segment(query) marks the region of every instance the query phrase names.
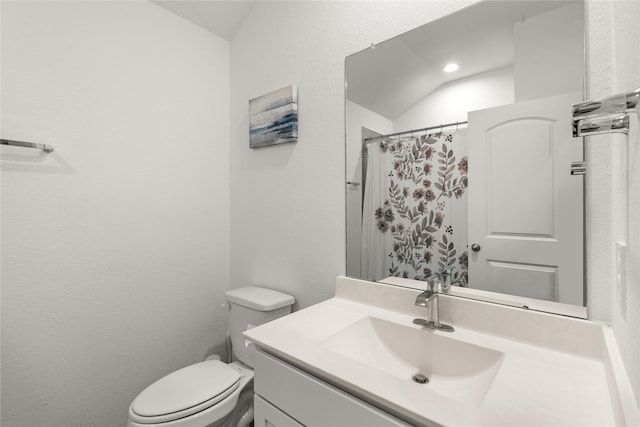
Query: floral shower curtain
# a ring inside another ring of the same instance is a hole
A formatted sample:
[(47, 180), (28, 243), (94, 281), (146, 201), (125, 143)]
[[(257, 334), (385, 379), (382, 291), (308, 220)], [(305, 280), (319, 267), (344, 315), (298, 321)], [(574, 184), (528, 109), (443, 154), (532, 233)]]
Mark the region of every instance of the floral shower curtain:
[(468, 277), (467, 224), (467, 152), (463, 130), (391, 139), (369, 143), (364, 193), (361, 258), (362, 277), (371, 280), (379, 280), (391, 276), (422, 280), (448, 266), (453, 266), (453, 280), (457, 285), (466, 286)]

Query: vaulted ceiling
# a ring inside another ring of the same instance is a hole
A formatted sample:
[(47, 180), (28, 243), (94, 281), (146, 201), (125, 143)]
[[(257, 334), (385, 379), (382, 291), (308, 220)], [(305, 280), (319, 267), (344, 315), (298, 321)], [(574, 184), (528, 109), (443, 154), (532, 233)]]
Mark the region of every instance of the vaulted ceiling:
[(169, 0), (152, 0), (153, 3), (225, 39), (230, 41), (244, 19), (253, 7), (256, 1), (217, 1)]

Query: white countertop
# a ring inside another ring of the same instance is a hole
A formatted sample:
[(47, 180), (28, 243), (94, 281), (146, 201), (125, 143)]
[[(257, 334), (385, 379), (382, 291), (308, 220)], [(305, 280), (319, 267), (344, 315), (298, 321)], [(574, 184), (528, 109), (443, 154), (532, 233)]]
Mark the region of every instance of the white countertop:
[(481, 401), (465, 401), (434, 392), (429, 387), (385, 372), (331, 350), (324, 343), (347, 326), (371, 317), (417, 329), (422, 327), (411, 324), (415, 317), (425, 317), (424, 309), (412, 304), (420, 291), (338, 277), (336, 297), (248, 331), (244, 335), (256, 344), (286, 361), (413, 423), (450, 425), (569, 426), (605, 426), (635, 423), (637, 414), (624, 395), (622, 400), (619, 395), (628, 392), (624, 385), (612, 384), (619, 369), (610, 367), (610, 360), (620, 356), (607, 354), (606, 326), (585, 321), (450, 297), (440, 298), (441, 321), (453, 325), (456, 330), (452, 333), (437, 331), (430, 332), (500, 352), (504, 354), (491, 385)]

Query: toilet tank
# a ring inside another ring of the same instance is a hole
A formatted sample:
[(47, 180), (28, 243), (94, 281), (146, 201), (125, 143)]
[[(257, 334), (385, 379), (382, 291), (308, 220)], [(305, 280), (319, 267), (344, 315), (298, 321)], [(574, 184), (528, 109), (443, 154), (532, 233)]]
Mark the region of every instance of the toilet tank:
[(225, 295), (230, 307), (230, 314), (229, 323), (233, 354), (242, 362), (253, 367), (254, 344), (245, 339), (242, 335), (244, 331), (291, 313), (291, 307), (295, 301), (292, 296), (269, 289), (251, 286), (228, 290)]

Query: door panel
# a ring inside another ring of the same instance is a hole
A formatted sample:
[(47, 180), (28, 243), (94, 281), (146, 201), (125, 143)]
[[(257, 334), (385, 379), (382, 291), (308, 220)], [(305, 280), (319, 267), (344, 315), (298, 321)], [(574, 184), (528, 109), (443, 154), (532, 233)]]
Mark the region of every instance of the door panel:
[[(558, 297), (557, 276), (557, 267), (553, 266), (548, 266), (488, 260), (489, 268), (488, 280), (495, 284), (492, 290), (497, 292), (506, 293), (516, 293), (521, 296), (552, 301), (557, 301)], [(500, 286), (508, 286), (503, 289)]]
[(488, 176), (486, 187), (489, 199), (487, 206), (488, 230), (489, 235), (495, 234), (526, 235), (551, 237), (553, 229), (553, 151), (549, 144), (543, 142), (552, 140), (553, 122), (534, 118), (523, 118), (500, 124), (486, 131), (487, 168)]
[(469, 152), (469, 246), (479, 244), (479, 251), (471, 251), (469, 258), (469, 279), (471, 287), (481, 289), (578, 305), (583, 305), (583, 177), (570, 175), (570, 163), (584, 159), (582, 140), (571, 136), (571, 104), (581, 100), (581, 94), (575, 93), (471, 112), (467, 129)]

